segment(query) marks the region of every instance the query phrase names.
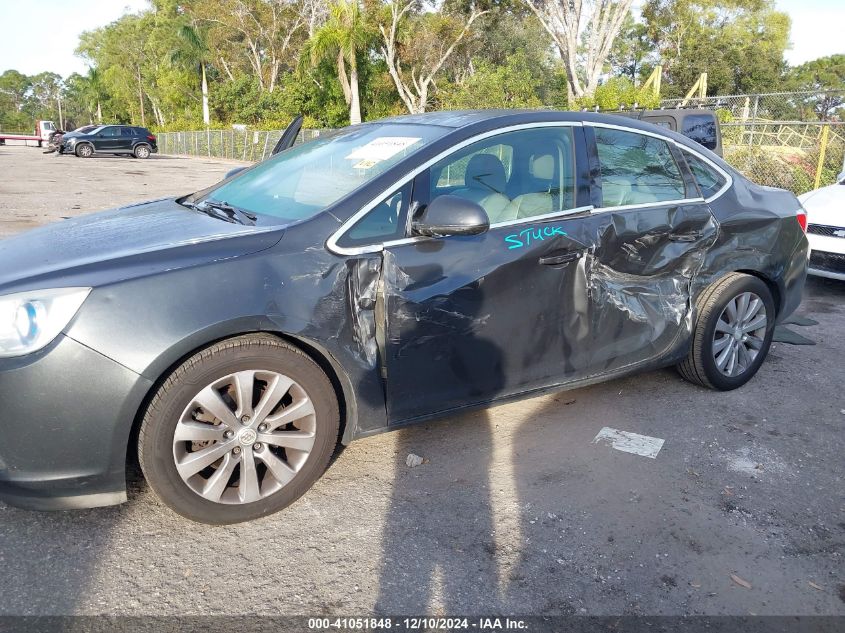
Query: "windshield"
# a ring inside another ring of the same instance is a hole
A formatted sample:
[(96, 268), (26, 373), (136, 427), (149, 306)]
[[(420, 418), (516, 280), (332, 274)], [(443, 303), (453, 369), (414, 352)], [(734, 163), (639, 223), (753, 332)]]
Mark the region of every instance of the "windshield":
[(258, 165), (219, 187), (203, 193), (195, 202), (206, 200), (222, 202), (246, 211), (294, 221), (308, 219), (374, 178), (405, 157), (447, 133), (448, 129), (435, 126), (385, 123), (361, 125), (344, 129), (336, 134), (296, 146)]

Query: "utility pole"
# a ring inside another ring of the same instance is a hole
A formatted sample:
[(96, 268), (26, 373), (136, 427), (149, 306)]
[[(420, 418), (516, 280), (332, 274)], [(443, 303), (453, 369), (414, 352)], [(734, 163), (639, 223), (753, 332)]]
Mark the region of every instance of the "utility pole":
[(62, 130), (64, 129), (63, 117), (62, 108), (62, 103), (61, 96), (57, 96), (58, 111), (59, 117), (59, 129)]

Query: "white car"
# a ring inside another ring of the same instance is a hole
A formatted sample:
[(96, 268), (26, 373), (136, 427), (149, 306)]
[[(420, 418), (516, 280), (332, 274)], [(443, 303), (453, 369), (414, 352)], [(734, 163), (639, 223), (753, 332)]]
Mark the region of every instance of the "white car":
[(807, 235), (811, 250), (808, 273), (814, 275), (845, 281), (845, 170), (837, 177), (837, 184), (825, 187), (802, 194), (799, 199), (807, 212)]

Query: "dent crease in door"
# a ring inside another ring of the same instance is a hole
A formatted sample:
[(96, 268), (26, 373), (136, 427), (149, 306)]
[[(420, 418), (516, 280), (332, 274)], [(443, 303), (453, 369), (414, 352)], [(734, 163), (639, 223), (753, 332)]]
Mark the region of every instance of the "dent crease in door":
[[(573, 357), (593, 359), (586, 364), (599, 368), (593, 374), (567, 377), (566, 361), (558, 368), (557, 377), (549, 376), (548, 386), (579, 381), (636, 367), (675, 353), (692, 333), (692, 308), (690, 299), (694, 282), (705, 261), (706, 250), (714, 243), (719, 229), (705, 204), (654, 209), (644, 220), (642, 214), (603, 212), (570, 224), (566, 240), (590, 245), (577, 261), (566, 263), (554, 292), (566, 303), (560, 314), (531, 323), (536, 340), (555, 341)], [(456, 273), (436, 264), (404, 271), (389, 248), (382, 252), (382, 287), (384, 303), (392, 308), (383, 312), (385, 338), (378, 343), (384, 368), (413, 350), (416, 355), (421, 347), (431, 351), (431, 371), (446, 371), (468, 385), (470, 393), (494, 381), (496, 368), (488, 366), (482, 350), (465, 358), (466, 364), (443, 366), (437, 362), (452, 350), (456, 335), (467, 342), (480, 333), (491, 316), (483, 309), (488, 306), (471, 301), (474, 291), (485, 286), (485, 280), (511, 262), (515, 254), (503, 241), (499, 262), (487, 256), (472, 266), (464, 259), (462, 279), (452, 277)], [(521, 326), (527, 307), (516, 302), (506, 305), (515, 328)], [(416, 248), (438, 251), (438, 240), (420, 243)], [(398, 334), (413, 328), (415, 337), (403, 340)], [(552, 252), (561, 245), (549, 239), (547, 251)], [(528, 279), (511, 279), (513, 284), (529, 284)], [(420, 385), (425, 385), (427, 377), (419, 375)], [(499, 396), (514, 395), (504, 388)], [(533, 350), (542, 357), (542, 348)]]

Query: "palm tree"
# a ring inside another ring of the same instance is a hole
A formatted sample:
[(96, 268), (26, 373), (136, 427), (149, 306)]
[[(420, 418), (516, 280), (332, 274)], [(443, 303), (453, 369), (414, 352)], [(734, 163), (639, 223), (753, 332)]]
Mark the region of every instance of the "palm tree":
[(329, 17), (325, 24), (317, 30), (308, 44), (312, 66), (325, 59), (335, 58), (337, 67), (337, 75), (342, 87), (346, 103), (349, 107), (350, 124), (357, 124), (361, 122), (361, 117), (357, 59), (357, 53), (366, 47), (370, 38), (370, 33), (364, 20), (357, 0), (337, 0), (329, 6)]
[(171, 52), (170, 58), (173, 63), (182, 63), (199, 68), (201, 77), (203, 120), (206, 126), (210, 125), (208, 90), (206, 71), (206, 66), (210, 53), (205, 34), (190, 24), (184, 24), (179, 27), (178, 34), (183, 46)]
[(101, 102), (104, 94), (104, 88), (101, 74), (98, 68), (94, 67), (90, 67), (86, 76), (81, 79), (81, 95), (89, 114), (89, 123), (93, 124), (94, 113), (96, 113), (97, 123), (102, 123), (102, 106)]

